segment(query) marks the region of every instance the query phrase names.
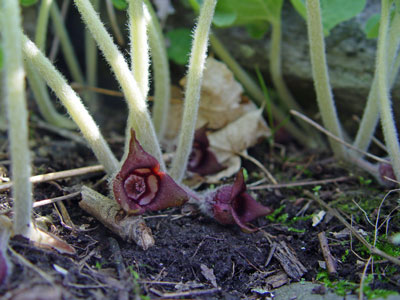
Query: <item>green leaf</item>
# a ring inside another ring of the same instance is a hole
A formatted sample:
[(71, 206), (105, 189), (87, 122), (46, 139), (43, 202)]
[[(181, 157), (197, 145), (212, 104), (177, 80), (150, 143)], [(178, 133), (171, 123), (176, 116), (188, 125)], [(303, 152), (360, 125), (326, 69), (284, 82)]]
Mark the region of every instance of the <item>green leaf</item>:
[(37, 0), (20, 0), (20, 4), (23, 6), (30, 6), (35, 4), (39, 1)]
[(169, 46), (167, 49), (168, 57), (173, 61), (178, 64), (182, 65), (186, 65), (188, 63), (192, 40), (192, 34), (190, 29), (186, 28), (178, 28), (167, 32), (166, 36), (169, 41)]
[[(324, 31), (325, 36), (328, 36), (331, 30), (337, 25), (352, 18), (360, 13), (364, 8), (367, 0), (350, 0), (352, 1), (344, 0), (321, 0), (322, 20)], [(304, 0), (291, 0), (292, 5), (301, 16), (306, 20), (306, 9)]]
[(269, 29), (269, 23), (264, 21), (260, 21), (258, 22), (254, 22), (247, 25), (246, 28), (247, 31), (250, 36), (255, 39), (261, 39)]
[(367, 38), (370, 39), (374, 39), (378, 37), (379, 31), (380, 18), (380, 14), (374, 14), (368, 19), (363, 30), (366, 35)]
[[(241, 26), (245, 26), (252, 37), (260, 38), (265, 34), (268, 29), (268, 23), (280, 22), (283, 0), (218, 0), (213, 20), (213, 24), (218, 27)], [(203, 0), (189, 0), (189, 2), (195, 11), (198, 12)]]
[(306, 20), (307, 13), (305, 4), (304, 0), (290, 0), (292, 5), (299, 14)]
[(115, 8), (116, 8), (120, 10), (125, 10), (127, 8), (128, 4), (127, 4), (126, 0), (112, 0), (112, 2)]

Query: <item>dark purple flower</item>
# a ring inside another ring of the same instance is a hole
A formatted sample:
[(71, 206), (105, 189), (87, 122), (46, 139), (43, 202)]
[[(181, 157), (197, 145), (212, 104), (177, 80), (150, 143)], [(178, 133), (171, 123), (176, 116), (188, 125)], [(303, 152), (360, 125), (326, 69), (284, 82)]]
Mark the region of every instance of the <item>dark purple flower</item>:
[(196, 130), (191, 154), (190, 155), (188, 165), (188, 170), (192, 172), (203, 176), (205, 175), (214, 174), (224, 169), (224, 167), (218, 162), (216, 157), (213, 152), (209, 151), (209, 141), (206, 134), (206, 127), (204, 126)]
[(182, 188), (178, 186), (170, 176), (165, 173), (160, 171), (160, 166), (158, 161), (152, 156), (143, 150), (135, 136), (135, 132), (132, 130), (128, 157), (123, 164), (120, 171), (113, 180), (113, 190), (115, 199), (127, 213), (137, 215), (142, 214), (146, 211), (154, 211), (176, 206), (182, 206), (188, 199), (187, 193)]
[(396, 181), (396, 176), (395, 176), (393, 168), (391, 164), (385, 163), (379, 163), (379, 177), (382, 183), (389, 187), (395, 187), (396, 185), (396, 183), (385, 178), (386, 177), (395, 181)]
[(206, 196), (206, 200), (214, 218), (221, 224), (237, 224), (242, 229), (249, 232), (253, 232), (257, 230), (251, 228), (246, 224), (256, 218), (272, 213), (273, 209), (262, 205), (258, 202), (246, 192), (246, 188), (242, 169), (235, 178), (235, 182), (231, 185), (223, 186)]

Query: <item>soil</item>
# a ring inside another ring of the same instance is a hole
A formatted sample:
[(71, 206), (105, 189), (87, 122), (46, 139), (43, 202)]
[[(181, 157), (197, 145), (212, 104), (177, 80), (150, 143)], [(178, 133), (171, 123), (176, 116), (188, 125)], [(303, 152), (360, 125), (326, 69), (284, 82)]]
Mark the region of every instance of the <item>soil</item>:
[[(266, 299), (265, 291), (296, 281), (315, 281), (325, 262), (317, 234), (323, 231), (326, 235), (332, 255), (336, 261), (337, 273), (331, 280), (345, 280), (358, 283), (365, 264), (360, 262), (369, 258), (368, 252), (355, 240), (351, 241), (348, 234), (336, 235), (344, 230), (345, 226), (329, 214), (317, 225), (313, 227), (310, 216), (323, 209), (304, 194), (305, 189), (318, 194), (320, 198), (340, 209), (347, 218), (353, 217), (355, 229), (364, 230), (371, 238), (373, 229), (360, 209), (352, 205), (352, 200), (361, 203), (379, 203), (374, 206), (364, 207), (371, 221), (375, 223), (376, 209), (386, 192), (383, 188), (360, 177), (339, 166), (337, 162), (325, 154), (307, 152), (291, 141), (282, 147), (272, 147), (265, 141), (250, 150), (251, 154), (272, 172), (279, 182), (300, 182), (306, 180), (318, 180), (331, 179), (347, 176), (343, 181), (320, 185), (319, 191), (314, 185), (290, 188), (251, 190), (251, 194), (263, 204), (273, 207), (277, 212), (272, 218), (260, 218), (252, 223), (261, 229), (251, 234), (243, 232), (236, 226), (224, 226), (192, 209), (172, 209), (145, 215), (145, 219), (155, 238), (155, 245), (146, 251), (134, 244), (125, 242), (79, 208), (78, 203), (80, 196), (63, 202), (72, 222), (63, 219), (56, 205), (48, 205), (34, 209), (34, 216), (49, 219), (48, 230), (62, 238), (76, 250), (76, 255), (66, 255), (53, 250), (39, 248), (23, 238), (15, 237), (10, 242), (9, 256), (14, 266), (9, 280), (0, 289), (1, 299), (262, 299)], [(96, 164), (95, 158), (87, 148), (37, 126), (36, 121), (31, 121), (31, 139), (35, 155), (33, 172), (37, 174), (70, 169)], [(34, 185), (34, 199), (38, 200), (60, 196), (78, 190), (81, 185), (92, 186), (103, 178), (103, 173), (70, 178)], [(376, 274), (375, 281), (368, 283), (374, 288), (400, 291), (399, 281), (400, 267), (376, 257), (374, 268)], [(394, 215), (379, 231), (380, 235), (399, 231), (399, 218)], [(248, 183), (257, 182), (263, 172), (249, 162), (244, 161), (243, 165), (249, 173)], [(391, 195), (383, 204), (381, 211), (381, 220), (396, 207), (396, 195)], [(122, 149), (122, 137), (115, 132), (107, 134), (113, 149)], [(277, 257), (277, 250), (283, 243), (289, 253), (282, 260)], [(11, 201), (9, 193), (4, 191), (1, 195), (2, 206), (7, 207)], [(107, 195), (107, 183), (103, 181), (95, 189)], [(7, 158), (5, 136), (2, 140), (3, 157)], [(297, 273), (292, 271), (300, 263), (305, 269)], [(2, 160), (1, 165), (8, 167), (7, 161)], [(25, 264), (17, 253), (30, 263)], [(230, 183), (234, 179), (228, 178), (225, 183)]]

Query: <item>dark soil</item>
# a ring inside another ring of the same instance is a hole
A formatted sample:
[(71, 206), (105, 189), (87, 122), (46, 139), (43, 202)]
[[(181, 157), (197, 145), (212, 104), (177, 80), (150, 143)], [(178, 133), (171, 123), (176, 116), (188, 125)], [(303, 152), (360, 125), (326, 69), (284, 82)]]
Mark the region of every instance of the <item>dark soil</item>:
[[(298, 218), (318, 213), (322, 208), (303, 193), (306, 189), (311, 191), (341, 210), (347, 218), (352, 216), (357, 229), (363, 229), (372, 238), (373, 227), (367, 223), (364, 214), (351, 202), (368, 203), (377, 203), (364, 208), (372, 222), (375, 222), (376, 209), (386, 192), (374, 183), (360, 183), (359, 177), (338, 166), (334, 160), (319, 153), (306, 153), (293, 144), (284, 145), (286, 152), (283, 156), (277, 148), (271, 149), (265, 141), (249, 151), (276, 176), (278, 182), (298, 182), (306, 180), (318, 180), (350, 176), (345, 181), (321, 185), (317, 192), (315, 185), (300, 187), (250, 191), (262, 204), (270, 206), (279, 211), (272, 219), (260, 218), (253, 223), (261, 230), (251, 234), (243, 232), (236, 226), (223, 226), (195, 211), (183, 214), (180, 209), (172, 209), (145, 216), (147, 225), (152, 229), (156, 242), (155, 246), (145, 251), (136, 245), (125, 242), (105, 228), (95, 219), (80, 209), (78, 205), (79, 197), (64, 202), (74, 227), (61, 222), (60, 214), (54, 205), (49, 205), (34, 209), (35, 217), (50, 217), (49, 230), (62, 238), (76, 249), (76, 255), (64, 255), (57, 252), (39, 248), (22, 238), (15, 237), (11, 241), (9, 255), (14, 267), (8, 282), (0, 288), (0, 296), (4, 299), (46, 299), (163, 299), (171, 298), (202, 299), (262, 299), (255, 289), (267, 290), (298, 280), (315, 281), (317, 274), (324, 270), (319, 267), (324, 260), (317, 234), (321, 232), (326, 232), (332, 254), (337, 261), (337, 275), (330, 280), (344, 280), (359, 283), (364, 264), (356, 264), (361, 259), (368, 259), (368, 252), (354, 239), (351, 249), (349, 235), (334, 236), (346, 227), (328, 214), (321, 223), (314, 227), (310, 218)], [(31, 141), (35, 141), (34, 173), (39, 174), (96, 164), (94, 157), (87, 148), (36, 127), (32, 121)], [(38, 200), (60, 196), (78, 189), (83, 184), (91, 186), (101, 179), (102, 175), (88, 175), (35, 185), (34, 199)], [(399, 267), (382, 260), (373, 269), (380, 277), (371, 284), (373, 288), (387, 289), (399, 291)], [(275, 257), (276, 243), (285, 243), (306, 270), (302, 275), (297, 277), (290, 273), (291, 261), (282, 262)], [(399, 231), (399, 219), (395, 216), (379, 231), (380, 235)], [(249, 174), (248, 184), (257, 181), (262, 174), (252, 163), (243, 162)], [(396, 206), (394, 197), (388, 198), (382, 207), (381, 220)], [(113, 149), (122, 149), (122, 143), (117, 134), (113, 134)], [(1, 193), (2, 206), (6, 208), (11, 199), (8, 193)], [(107, 195), (107, 185), (105, 181), (95, 189)], [(15, 253), (21, 255), (35, 267), (25, 264)], [(1, 149), (6, 149), (4, 136)], [(399, 249), (391, 245), (392, 252)]]

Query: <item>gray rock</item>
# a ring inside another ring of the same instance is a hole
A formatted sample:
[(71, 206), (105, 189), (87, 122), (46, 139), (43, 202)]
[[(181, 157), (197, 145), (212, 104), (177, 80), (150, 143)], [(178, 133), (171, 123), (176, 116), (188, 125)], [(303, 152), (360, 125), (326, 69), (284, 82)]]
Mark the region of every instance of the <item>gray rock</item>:
[[(366, 9), (359, 15), (351, 20), (340, 24), (332, 30), (330, 34), (325, 40), (331, 85), (334, 91), (335, 100), (342, 120), (348, 120), (352, 114), (362, 115), (364, 105), (370, 88), (375, 66), (376, 40), (368, 40), (362, 30), (368, 17), (380, 11), (379, 1), (368, 0)], [(284, 77), (297, 101), (305, 107), (316, 109), (309, 53), (306, 23), (286, 0), (283, 12), (282, 47), (282, 65)], [(252, 72), (257, 65), (268, 78), (269, 61), (268, 56), (270, 45), (269, 33), (261, 40), (252, 39), (243, 28), (237, 27), (233, 28), (215, 30), (217, 35), (241, 65)], [(394, 101), (398, 102), (399, 98), (400, 85), (398, 81), (393, 91)]]

